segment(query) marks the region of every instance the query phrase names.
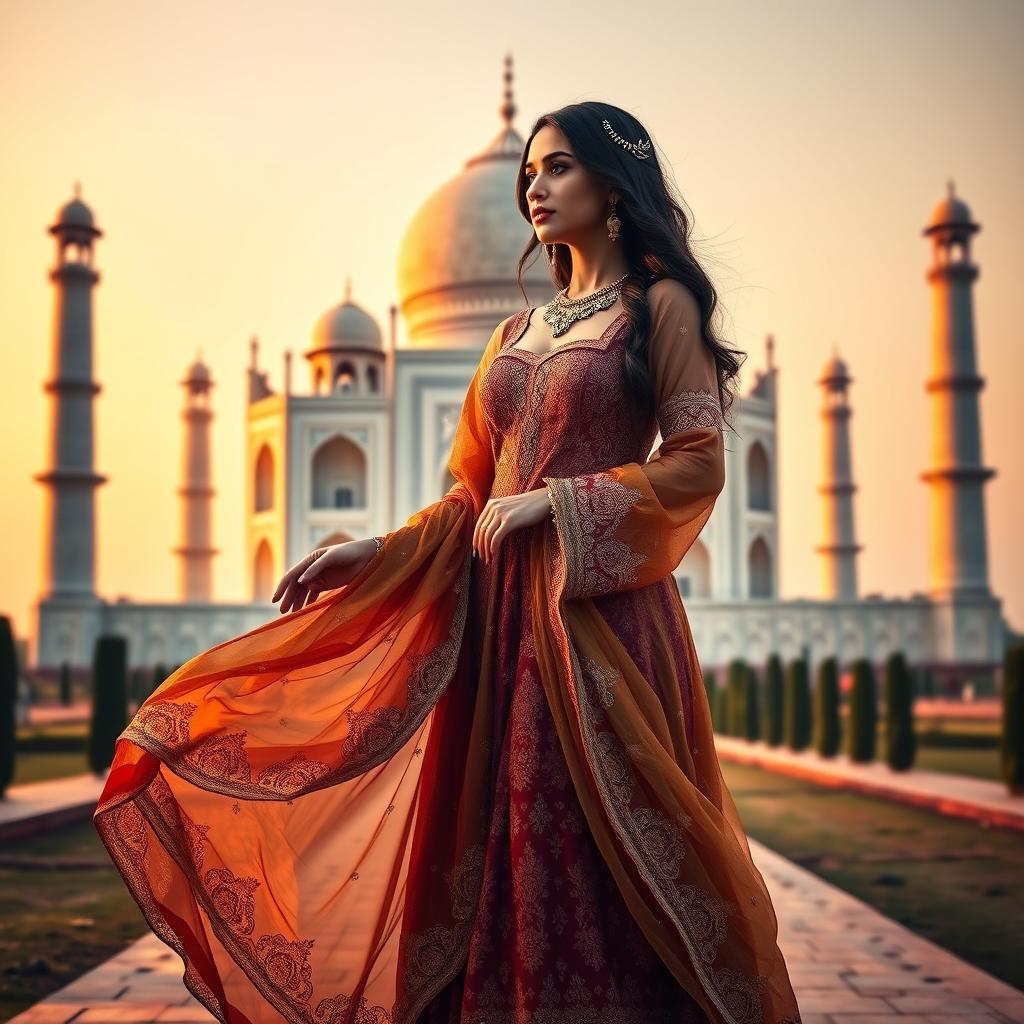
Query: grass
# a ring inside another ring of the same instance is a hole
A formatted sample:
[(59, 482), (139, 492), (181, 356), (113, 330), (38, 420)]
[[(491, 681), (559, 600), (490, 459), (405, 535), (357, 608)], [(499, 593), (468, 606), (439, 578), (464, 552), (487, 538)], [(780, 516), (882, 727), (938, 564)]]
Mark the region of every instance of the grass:
[(750, 836), (983, 970), (1024, 989), (1024, 960), (1018, 954), (1024, 946), (1024, 834), (996, 829), (891, 802), (819, 786), (767, 771), (722, 761), (722, 769)]
[[(0, 977), (0, 1019), (6, 1020), (125, 948), (130, 942), (149, 932), (147, 924), (104, 848), (90, 820), (36, 838), (5, 844), (0, 860), (0, 961), (5, 965)], [(28, 865), (10, 866), (5, 857), (29, 858)]]
[(44, 781), (81, 774), (90, 770), (85, 753), (58, 752), (60, 753), (19, 753), (16, 758), (14, 781), (14, 785)]
[[(81, 774), (90, 770), (85, 752), (89, 728), (87, 723), (54, 723), (43, 726), (22, 726), (17, 731), (18, 746), (29, 747), (16, 752), (13, 785), (32, 783)], [(32, 749), (34, 745), (49, 743), (62, 748), (54, 750), (40, 750)]]
[(919, 745), (915, 761), (915, 767), (932, 771), (944, 772), (997, 782), (1002, 782), (999, 750), (940, 748)]

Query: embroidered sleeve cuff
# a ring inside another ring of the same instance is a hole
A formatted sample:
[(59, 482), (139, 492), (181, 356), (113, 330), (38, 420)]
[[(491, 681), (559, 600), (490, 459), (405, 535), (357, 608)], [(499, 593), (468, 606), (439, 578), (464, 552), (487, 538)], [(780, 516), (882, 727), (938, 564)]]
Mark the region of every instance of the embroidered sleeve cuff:
[(625, 589), (636, 579), (636, 568), (646, 560), (646, 556), (633, 550), (614, 534), (632, 506), (643, 497), (642, 492), (624, 486), (611, 473), (602, 472), (567, 478), (542, 478), (549, 489), (561, 551), (565, 561), (566, 580), (565, 597), (593, 597)]

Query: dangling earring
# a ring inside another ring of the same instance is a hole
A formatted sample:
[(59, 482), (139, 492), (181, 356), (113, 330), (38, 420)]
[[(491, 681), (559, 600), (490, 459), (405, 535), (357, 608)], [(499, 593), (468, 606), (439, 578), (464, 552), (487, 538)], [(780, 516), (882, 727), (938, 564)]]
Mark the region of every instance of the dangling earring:
[(613, 242), (619, 238), (619, 230), (621, 226), (621, 222), (616, 213), (616, 205), (613, 200), (611, 213), (606, 222), (608, 229), (608, 236)]
[(546, 244), (545, 247), (550, 266), (554, 266), (556, 259), (556, 251), (555, 244)]

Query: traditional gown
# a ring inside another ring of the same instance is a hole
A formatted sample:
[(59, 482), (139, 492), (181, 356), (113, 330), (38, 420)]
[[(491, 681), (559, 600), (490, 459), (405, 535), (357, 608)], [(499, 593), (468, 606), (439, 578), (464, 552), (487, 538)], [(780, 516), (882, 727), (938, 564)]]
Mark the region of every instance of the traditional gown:
[[(142, 705), (121, 737), (94, 819), (103, 841), (154, 931), (183, 958), (187, 988), (221, 1021), (320, 1024), (559, 1024), (563, 1022), (793, 1024), (801, 1019), (777, 940), (775, 913), (720, 772), (697, 655), (672, 572), (704, 525), (724, 484), (723, 421), (713, 357), (702, 341), (699, 308), (685, 286), (667, 279), (650, 286), (651, 332), (648, 357), (656, 398), (653, 415), (637, 408), (622, 374), (629, 326), (624, 312), (595, 339), (574, 338), (541, 355), (516, 346), (534, 310), (524, 309), (496, 326), (466, 393), (449, 463), (455, 486), (396, 530), (348, 585), (196, 656), (173, 673)], [(473, 528), (487, 499), (543, 487), (553, 495), (554, 516), (505, 537), (491, 566), (472, 556)]]

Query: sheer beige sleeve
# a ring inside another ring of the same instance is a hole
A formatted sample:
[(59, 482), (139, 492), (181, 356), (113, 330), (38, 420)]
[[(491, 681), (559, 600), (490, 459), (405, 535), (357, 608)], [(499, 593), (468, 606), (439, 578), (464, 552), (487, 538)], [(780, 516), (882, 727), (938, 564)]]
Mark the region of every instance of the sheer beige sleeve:
[(702, 336), (699, 306), (690, 291), (678, 281), (664, 278), (647, 291), (652, 316), (648, 356), (655, 392), (656, 412), (662, 441), (655, 455), (644, 464), (630, 463), (568, 478), (544, 478), (553, 499), (555, 526), (567, 565), (566, 597), (590, 597), (647, 586), (673, 572), (704, 526), (725, 483), (723, 423), (715, 361)]

